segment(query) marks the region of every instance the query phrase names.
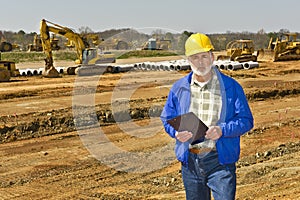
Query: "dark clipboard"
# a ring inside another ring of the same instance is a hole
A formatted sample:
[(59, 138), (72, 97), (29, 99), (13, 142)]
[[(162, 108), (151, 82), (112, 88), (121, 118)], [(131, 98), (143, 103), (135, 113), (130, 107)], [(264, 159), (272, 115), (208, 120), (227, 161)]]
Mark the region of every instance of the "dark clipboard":
[(187, 141), (192, 144), (203, 141), (205, 136), (205, 134), (208, 129), (208, 127), (192, 112), (188, 112), (190, 113), (183, 114), (168, 120), (167, 121), (175, 130), (179, 132), (182, 131), (188, 131), (193, 133), (193, 137)]

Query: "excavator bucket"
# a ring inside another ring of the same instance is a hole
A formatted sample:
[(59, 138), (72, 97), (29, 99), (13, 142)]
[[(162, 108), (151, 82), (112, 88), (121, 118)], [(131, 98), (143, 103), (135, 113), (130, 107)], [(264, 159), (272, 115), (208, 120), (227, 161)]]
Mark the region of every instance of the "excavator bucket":
[(59, 72), (53, 67), (48, 68), (50, 69), (45, 69), (45, 71), (43, 71), (43, 76), (49, 78), (55, 78), (60, 77), (59, 74)]
[(260, 61), (276, 61), (275, 57), (275, 53), (274, 50), (266, 49), (260, 49), (262, 50), (258, 50), (257, 55), (257, 60)]

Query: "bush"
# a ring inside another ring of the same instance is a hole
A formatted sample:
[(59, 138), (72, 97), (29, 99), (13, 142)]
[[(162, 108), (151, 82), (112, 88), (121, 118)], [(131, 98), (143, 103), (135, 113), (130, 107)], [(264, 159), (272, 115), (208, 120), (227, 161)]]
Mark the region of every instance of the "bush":
[[(3, 60), (7, 60), (12, 61), (16, 63), (27, 62), (39, 61), (43, 61), (46, 57), (46, 55), (42, 52), (3, 52), (5, 53), (1, 53), (1, 59)], [(53, 59), (56, 60), (76, 60), (76, 53), (71, 51), (56, 51), (58, 52), (53, 52)]]
[(118, 59), (124, 59), (134, 57), (140, 58), (141, 57), (157, 57), (170, 56), (174, 56), (179, 55), (173, 52), (161, 50), (136, 50), (134, 51), (130, 51), (118, 57)]

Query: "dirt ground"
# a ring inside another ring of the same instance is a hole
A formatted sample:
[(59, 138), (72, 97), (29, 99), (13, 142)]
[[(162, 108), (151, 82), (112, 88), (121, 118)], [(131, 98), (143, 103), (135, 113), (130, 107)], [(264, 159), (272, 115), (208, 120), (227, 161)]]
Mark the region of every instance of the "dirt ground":
[[(176, 159), (172, 148), (174, 141), (165, 133), (158, 117), (163, 106), (172, 83), (189, 72), (153, 71), (131, 71), (127, 73), (105, 74), (100, 77), (81, 77), (65, 75), (61, 78), (23, 77), (15, 77), (9, 82), (1, 83), (0, 92), (0, 199), (132, 199), (184, 199), (185, 195), (181, 177), (180, 164)], [(284, 62), (260, 62), (259, 68), (229, 72), (223, 72), (233, 77), (243, 86), (255, 119), (255, 127), (248, 133), (241, 137), (241, 157), (237, 165), (238, 182), (236, 199), (244, 200), (259, 199), (292, 199), (300, 199), (300, 97), (300, 61), (286, 61)], [(19, 68), (40, 67), (40, 63), (21, 63)], [(73, 65), (69, 62), (61, 62), (56, 65), (65, 66)], [(139, 62), (140, 60), (124, 60), (118, 62)]]

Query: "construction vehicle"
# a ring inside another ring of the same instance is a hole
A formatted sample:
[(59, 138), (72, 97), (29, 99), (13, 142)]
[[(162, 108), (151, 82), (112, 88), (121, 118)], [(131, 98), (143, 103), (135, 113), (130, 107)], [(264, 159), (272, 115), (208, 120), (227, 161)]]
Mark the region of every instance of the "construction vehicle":
[(129, 45), (126, 41), (116, 38), (110, 38), (106, 40), (100, 44), (99, 43), (99, 48), (100, 48), (104, 50), (126, 50), (130, 48), (130, 43)]
[(103, 41), (105, 40), (101, 38), (100, 38), (98, 34), (94, 33), (84, 33), (80, 34), (82, 39), (87, 42), (90, 47), (95, 47), (99, 46), (99, 44)]
[(0, 55), (0, 82), (9, 81), (11, 77), (19, 76), (20, 74), (18, 69), (16, 69), (16, 67), (15, 62), (9, 61), (3, 61), (1, 58), (1, 53)]
[(7, 41), (3, 33), (2, 32), (1, 30), (0, 33), (0, 52), (9, 52), (15, 50), (20, 50), (20, 45), (19, 45), (15, 43), (11, 43)]
[(28, 49), (27, 47), (28, 52), (35, 51), (43, 51), (42, 43), (40, 38), (39, 35), (35, 34), (33, 39), (33, 43), (28, 45)]
[(255, 62), (257, 61), (257, 57), (258, 56), (254, 55), (254, 44), (252, 40), (233, 40), (226, 45), (226, 55), (218, 55), (217, 60), (235, 61), (240, 62), (246, 62), (251, 61)]
[(11, 43), (4, 41), (0, 43), (0, 51), (3, 52), (8, 52), (12, 51), (13, 47), (13, 45)]
[[(28, 45), (28, 49), (27, 47), (28, 52), (37, 51), (43, 51), (42, 41), (41, 40), (40, 35), (36, 34), (35, 34), (33, 39), (33, 43)], [(59, 40), (55, 35), (54, 33), (50, 39), (50, 42), (52, 50), (59, 50), (60, 48), (60, 46), (58, 44)]]
[[(116, 61), (114, 54), (108, 53), (104, 53), (98, 48), (90, 48), (89, 44), (84, 39), (80, 34), (76, 33), (71, 29), (48, 21), (43, 18), (40, 23), (40, 33), (43, 49), (46, 55), (45, 64), (45, 69), (42, 74), (46, 77), (58, 77), (59, 75), (57, 71), (53, 65), (53, 61), (52, 50), (50, 40), (50, 32), (66, 37), (70, 41), (74, 43), (77, 56), (77, 60), (75, 62), (78, 66), (71, 68), (74, 70), (69, 71), (68, 74), (73, 74), (76, 68), (82, 66), (82, 65), (86, 66), (95, 67), (96, 64), (107, 63), (111, 63)], [(47, 25), (51, 24), (52, 26)]]
[(115, 49), (118, 50), (126, 50), (130, 48), (130, 44), (123, 40), (117, 39), (113, 40), (115, 41)]
[(8, 52), (12, 51), (13, 47), (13, 46), (10, 42), (6, 41), (6, 40), (1, 30), (0, 33), (0, 52)]
[(142, 50), (169, 50), (171, 47), (171, 40), (162, 39), (158, 38), (150, 38), (147, 42), (143, 44)]
[[(85, 44), (85, 46), (94, 47), (98, 47), (101, 42), (105, 40), (104, 39), (100, 39), (98, 34), (94, 33), (81, 33), (80, 36)], [(74, 41), (68, 39), (66, 45), (65, 43), (66, 47), (71, 48), (75, 48), (75, 44)]]
[(299, 60), (300, 58), (300, 41), (297, 41), (297, 34), (295, 33), (285, 33), (278, 37), (274, 40), (273, 38), (270, 38), (269, 44), (267, 49), (262, 49), (257, 52), (258, 58), (258, 60), (263, 61), (271, 61), (275, 62), (276, 61), (295, 60)]

